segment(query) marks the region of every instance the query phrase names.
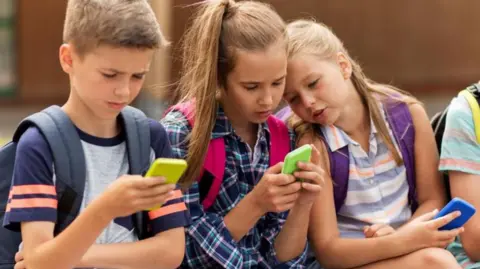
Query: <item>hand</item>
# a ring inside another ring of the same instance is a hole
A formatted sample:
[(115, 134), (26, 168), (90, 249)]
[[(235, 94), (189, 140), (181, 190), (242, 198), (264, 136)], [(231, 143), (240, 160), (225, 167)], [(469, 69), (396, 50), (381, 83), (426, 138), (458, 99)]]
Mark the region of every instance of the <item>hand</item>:
[(265, 173), (259, 182), (250, 193), (249, 195), (252, 195), (254, 205), (264, 213), (271, 212), (279, 213), (280, 212), (286, 211), (292, 208), (300, 193), (301, 183), (296, 181), (296, 180), (292, 175), (280, 174), (284, 163), (281, 162), (269, 168)]
[(389, 225), (380, 223), (381, 224), (374, 224), (370, 226), (365, 226), (363, 230), (365, 237), (366, 238), (370, 238), (386, 236), (386, 235), (393, 234), (395, 231), (395, 229), (394, 229), (390, 226)]
[(324, 185), (324, 181), (325, 171), (321, 168), (320, 163), (320, 153), (317, 148), (312, 144), (312, 154), (311, 161), (308, 163), (299, 162), (297, 165), (300, 170), (295, 172), (294, 173), (295, 178), (300, 180), (302, 188), (300, 193), (300, 197), (296, 200), (298, 205), (309, 205), (313, 203), (321, 191)]
[(15, 260), (16, 264), (15, 263), (14, 269), (26, 269), (26, 265), (25, 264), (23, 255), (23, 251), (18, 251), (15, 256)]
[(438, 212), (438, 209), (420, 216), (398, 229), (396, 233), (407, 238), (407, 241), (412, 242), (421, 248), (434, 247), (444, 248), (454, 241), (456, 237), (464, 231), (463, 227), (451, 230), (443, 231), (437, 230), (447, 224), (460, 215), (459, 210), (437, 219), (432, 219)]
[(100, 205), (106, 207), (105, 211), (113, 218), (127, 216), (131, 215), (137, 212), (147, 210), (152, 207), (163, 204), (173, 195), (173, 191), (175, 188), (175, 184), (165, 184), (165, 179), (162, 177), (158, 177), (144, 178), (140, 176), (124, 175), (113, 182), (99, 198), (101, 200)]

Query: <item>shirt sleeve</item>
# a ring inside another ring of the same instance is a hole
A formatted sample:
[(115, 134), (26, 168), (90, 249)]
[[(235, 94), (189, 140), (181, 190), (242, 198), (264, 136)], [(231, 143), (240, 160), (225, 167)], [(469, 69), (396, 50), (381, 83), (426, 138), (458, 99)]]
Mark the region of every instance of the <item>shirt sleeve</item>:
[(444, 136), (442, 141), (440, 167), (438, 168), (442, 171), (459, 171), (472, 174), (480, 175), (480, 144), (477, 143), (473, 118), (473, 115), (467, 100), (462, 96), (457, 96), (451, 103), (447, 115)]
[(23, 134), (18, 143), (15, 159), (15, 163), (9, 196), (3, 225), (7, 228), (12, 230), (19, 231), (21, 222), (41, 221), (56, 222), (57, 218), (57, 196), (54, 182), (53, 163), (53, 157), (47, 142), (37, 128), (31, 127)]
[[(189, 268), (250, 268), (253, 266), (257, 266), (259, 261), (252, 257), (260, 252), (263, 253), (264, 259), (275, 268), (303, 268), (304, 255), (286, 263), (280, 263), (276, 258), (276, 254), (273, 245), (274, 240), (278, 234), (284, 221), (286, 216), (281, 214), (273, 214), (270, 216), (271, 220), (267, 226), (262, 236), (261, 248), (255, 254), (241, 246), (242, 242), (236, 242), (225, 225), (223, 217), (214, 212), (204, 210), (200, 200), (199, 186), (195, 181), (185, 194), (185, 200), (192, 218), (192, 224), (187, 228), (186, 239), (186, 249), (184, 265)], [(191, 130), (187, 120), (181, 112), (173, 111), (166, 115), (162, 122), (167, 130), (167, 134), (173, 149), (174, 156), (177, 158), (186, 158), (188, 150), (188, 145), (186, 139)], [(277, 216), (282, 216), (281, 220)]]
[[(190, 216), (185, 204), (183, 194), (178, 185), (177, 188), (174, 192), (174, 194), (163, 206), (158, 209), (148, 212), (149, 219), (151, 224), (153, 235), (170, 229), (186, 226), (190, 224)], [(155, 156), (153, 159), (160, 158), (174, 158), (171, 146), (166, 134), (165, 128), (158, 122), (153, 120), (149, 121), (151, 133), (151, 146)]]

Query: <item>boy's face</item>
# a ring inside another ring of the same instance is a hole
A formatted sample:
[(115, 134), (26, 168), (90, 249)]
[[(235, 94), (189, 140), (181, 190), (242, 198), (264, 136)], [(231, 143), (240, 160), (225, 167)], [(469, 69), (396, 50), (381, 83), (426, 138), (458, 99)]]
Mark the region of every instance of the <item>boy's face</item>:
[(79, 105), (89, 109), (98, 118), (107, 120), (116, 118), (120, 111), (137, 97), (143, 84), (145, 76), (149, 69), (154, 50), (150, 49), (143, 49), (116, 47), (105, 45), (101, 45), (93, 50), (88, 52), (82, 57), (75, 53), (75, 49), (71, 45), (65, 44), (60, 49), (60, 60), (64, 71), (69, 74), (71, 87), (71, 97), (73, 102), (81, 102)]

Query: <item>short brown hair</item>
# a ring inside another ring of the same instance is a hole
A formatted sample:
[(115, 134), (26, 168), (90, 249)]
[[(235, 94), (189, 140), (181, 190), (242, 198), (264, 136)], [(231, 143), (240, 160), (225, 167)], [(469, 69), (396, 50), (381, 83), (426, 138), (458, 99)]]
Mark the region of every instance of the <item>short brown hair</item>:
[(64, 26), (63, 39), (64, 43), (71, 43), (79, 54), (82, 55), (100, 45), (110, 45), (120, 47), (155, 49), (167, 45), (168, 43), (162, 34), (154, 13), (147, 0), (68, 0), (66, 15)]

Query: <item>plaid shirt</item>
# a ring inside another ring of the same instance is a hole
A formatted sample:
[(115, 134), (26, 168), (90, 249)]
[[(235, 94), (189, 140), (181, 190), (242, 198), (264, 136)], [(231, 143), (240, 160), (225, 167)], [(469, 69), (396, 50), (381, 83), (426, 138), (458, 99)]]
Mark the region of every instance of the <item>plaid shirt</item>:
[[(269, 131), (266, 122), (260, 125), (257, 144), (255, 152), (259, 154), (257, 164), (252, 164), (252, 153), (249, 146), (235, 133), (223, 110), (218, 108), (216, 121), (212, 135), (212, 139), (223, 137), (225, 141), (226, 157), (226, 170), (220, 191), (215, 202), (208, 211), (204, 211), (200, 201), (199, 185), (195, 182), (185, 194), (185, 201), (190, 211), (192, 219), (192, 225), (186, 229), (186, 254), (181, 268), (303, 268), (306, 256), (306, 247), (301, 256), (282, 264), (277, 260), (274, 245), (274, 241), (286, 220), (287, 213), (268, 213), (260, 219), (254, 227), (238, 242), (234, 240), (225, 225), (223, 217), (241, 201), (254, 187), (269, 166)], [(186, 158), (188, 147), (185, 140), (191, 129), (186, 118), (181, 112), (172, 111), (162, 120), (173, 148), (174, 156), (178, 158)], [(294, 134), (290, 132), (291, 149), (295, 146)]]

